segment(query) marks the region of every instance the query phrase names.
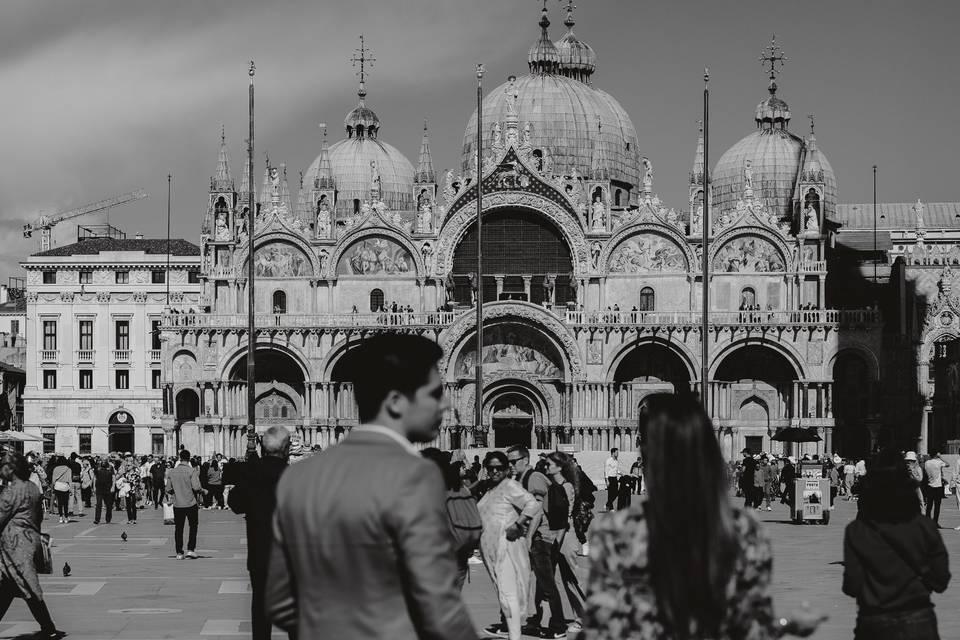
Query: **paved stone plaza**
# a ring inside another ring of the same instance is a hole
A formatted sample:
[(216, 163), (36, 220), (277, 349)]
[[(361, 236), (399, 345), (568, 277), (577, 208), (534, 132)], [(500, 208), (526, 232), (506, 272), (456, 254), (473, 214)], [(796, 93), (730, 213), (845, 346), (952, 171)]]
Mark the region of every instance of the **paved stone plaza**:
[[(173, 526), (164, 526), (157, 510), (143, 511), (138, 526), (126, 525), (121, 511), (113, 524), (93, 527), (91, 513), (64, 526), (47, 519), (45, 530), (53, 536), (56, 574), (41, 580), (55, 621), (74, 640), (231, 639), (249, 637), (248, 582), (245, 567), (245, 539), (242, 519), (228, 511), (202, 511), (197, 560), (174, 560)], [(761, 512), (774, 542), (775, 557), (773, 593), (778, 612), (785, 612), (805, 601), (830, 613), (830, 619), (814, 637), (825, 640), (851, 638), (855, 612), (854, 603), (840, 592), (843, 526), (855, 515), (855, 504), (840, 501), (829, 526), (798, 526), (787, 523), (786, 508), (778, 504), (771, 513)], [(478, 628), (498, 619), (497, 604), (484, 568), (472, 564), (471, 582), (466, 585), (465, 597)], [(943, 639), (960, 637), (960, 610), (955, 583), (944, 595), (935, 597)], [(0, 639), (25, 638), (38, 629), (23, 602), (17, 599), (0, 625)], [(945, 502), (941, 521), (953, 572), (956, 576), (960, 551), (960, 534), (951, 528), (960, 525), (960, 518), (955, 501)], [(63, 562), (69, 562), (73, 571), (69, 578), (62, 577)], [(125, 530), (129, 536), (125, 543), (120, 538)]]

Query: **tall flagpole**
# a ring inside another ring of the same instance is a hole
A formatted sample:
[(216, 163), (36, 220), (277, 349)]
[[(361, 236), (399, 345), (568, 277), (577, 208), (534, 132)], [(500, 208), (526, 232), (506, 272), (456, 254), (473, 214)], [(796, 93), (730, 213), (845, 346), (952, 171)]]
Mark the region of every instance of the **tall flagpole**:
[(703, 109), (704, 143), (703, 177), (702, 178), (704, 203), (702, 221), (702, 277), (703, 287), (701, 341), (702, 350), (701, 357), (701, 398), (705, 411), (710, 412), (708, 371), (709, 367), (709, 322), (710, 300), (709, 242), (710, 224), (710, 208), (711, 200), (710, 196), (709, 163), (709, 70), (705, 67), (704, 74)]
[(166, 253), (167, 254), (165, 279), (166, 287), (166, 306), (168, 313), (170, 309), (170, 253), (171, 231), (171, 186), (172, 176), (168, 172), (167, 215)]
[(877, 165), (873, 165), (872, 170), (873, 168), (873, 254), (874, 272), (873, 285), (875, 286), (877, 282), (877, 265), (878, 261), (877, 256), (877, 182)]
[(255, 346), (256, 340), (255, 327), (254, 260), (256, 207), (255, 203), (254, 161), (254, 84), (255, 66), (252, 60), (249, 66), (249, 128), (248, 151), (248, 178), (249, 182), (247, 224), (248, 228), (248, 271), (247, 275), (248, 297), (248, 321), (247, 334), (248, 338), (246, 368), (247, 402), (247, 456), (255, 452), (257, 444), (255, 406), (256, 401), (255, 376)]
[(476, 68), (477, 86), (477, 127), (476, 162), (477, 174), (476, 178), (477, 186), (477, 236), (476, 323), (477, 328), (476, 339), (476, 374), (475, 413), (474, 423), (476, 432), (480, 430), (482, 425), (483, 379), (482, 369), (483, 335), (483, 297), (482, 244), (482, 146), (482, 78), (484, 74), (483, 64), (477, 64)]

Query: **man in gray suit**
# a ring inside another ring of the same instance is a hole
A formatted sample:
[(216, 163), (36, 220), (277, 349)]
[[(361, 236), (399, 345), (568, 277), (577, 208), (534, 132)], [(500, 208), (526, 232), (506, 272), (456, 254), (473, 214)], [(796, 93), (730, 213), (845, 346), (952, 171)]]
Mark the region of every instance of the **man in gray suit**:
[(300, 639), (363, 640), (476, 640), (476, 633), (453, 581), (457, 572), (445, 506), (445, 487), (437, 465), (420, 457), (413, 443), (434, 440), (448, 404), (437, 368), (443, 350), (433, 341), (414, 335), (382, 334), (366, 341), (349, 355), (360, 422), (340, 444), (287, 469), (278, 484), (267, 592), (267, 612), (274, 624)]

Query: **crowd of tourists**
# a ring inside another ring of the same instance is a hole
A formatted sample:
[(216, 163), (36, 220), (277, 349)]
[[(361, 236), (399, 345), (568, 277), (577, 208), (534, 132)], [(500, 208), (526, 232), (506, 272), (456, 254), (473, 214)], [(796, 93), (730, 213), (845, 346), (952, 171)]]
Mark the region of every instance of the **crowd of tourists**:
[[(470, 461), (462, 451), (419, 450), (416, 445), (432, 441), (449, 406), (437, 367), (442, 354), (436, 342), (413, 335), (383, 334), (365, 340), (350, 361), (360, 422), (336, 447), (306, 453), (282, 426), (270, 427), (260, 438), (259, 451), (244, 460), (198, 459), (182, 449), (175, 460), (109, 456), (89, 459), (53, 457), (30, 460), (10, 453), (0, 459), (0, 618), (14, 597), (24, 598), (46, 637), (60, 637), (43, 600), (37, 574), (43, 492), (50, 485), (60, 519), (86, 507), (83, 488), (116, 490), (117, 478), (129, 480), (126, 509), (163, 505), (174, 510), (176, 557), (184, 558), (183, 521), (191, 525), (185, 556), (195, 557), (198, 509), (228, 507), (246, 518), (253, 640), (269, 640), (274, 625), (294, 638), (473, 640), (478, 637), (613, 640), (774, 638), (812, 635), (827, 616), (804, 605), (789, 613), (777, 612), (771, 593), (773, 553), (770, 539), (756, 512), (774, 500), (793, 501), (790, 478), (815, 466), (840, 496), (855, 497), (858, 516), (845, 528), (842, 591), (857, 601), (856, 640), (939, 639), (931, 594), (944, 592), (950, 580), (947, 553), (936, 522), (938, 503), (957, 480), (939, 455), (922, 461), (911, 453), (884, 449), (867, 459), (854, 461), (744, 453), (734, 466), (724, 462), (711, 422), (696, 398), (664, 393), (650, 395), (638, 431), (641, 460), (624, 472), (616, 449), (605, 462), (607, 509), (597, 509), (597, 488), (572, 455), (555, 450), (534, 455), (523, 445), (488, 451)], [(471, 620), (460, 594), (474, 566), (483, 564), (499, 609), (499, 619)], [(152, 493), (162, 472), (160, 499)]]

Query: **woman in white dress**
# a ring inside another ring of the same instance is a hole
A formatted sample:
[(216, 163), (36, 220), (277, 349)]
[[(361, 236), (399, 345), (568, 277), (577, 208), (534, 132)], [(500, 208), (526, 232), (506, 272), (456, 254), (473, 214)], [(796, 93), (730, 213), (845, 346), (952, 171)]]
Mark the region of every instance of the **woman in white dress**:
[(478, 503), (483, 529), (480, 541), (481, 556), (496, 589), (503, 616), (506, 620), (509, 640), (520, 640), (522, 621), (526, 613), (531, 571), (529, 557), (530, 544), (542, 516), (542, 510), (536, 498), (507, 474), (508, 460), (504, 452), (492, 451), (485, 456), (484, 464), (491, 486)]

